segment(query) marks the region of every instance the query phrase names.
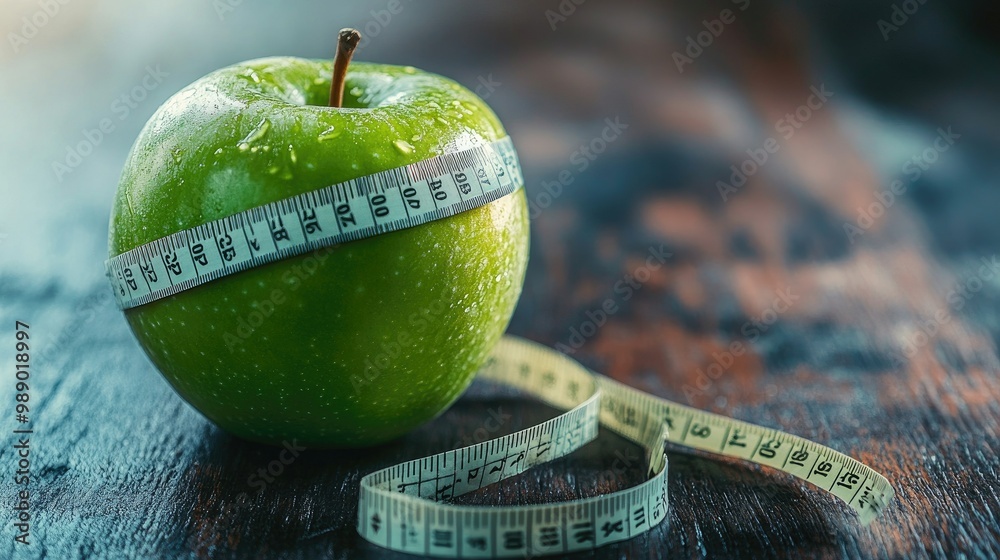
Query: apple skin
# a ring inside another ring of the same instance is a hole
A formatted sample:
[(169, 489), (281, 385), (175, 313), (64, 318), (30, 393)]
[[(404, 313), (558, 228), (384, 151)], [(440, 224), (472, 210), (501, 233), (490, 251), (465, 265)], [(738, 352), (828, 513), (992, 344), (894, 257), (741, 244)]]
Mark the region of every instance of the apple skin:
[[(243, 439), (272, 444), (288, 441), (309, 447), (351, 447), (375, 445), (397, 437), (440, 414), (463, 392), (505, 330), (521, 291), (528, 254), (528, 213), (523, 189), (484, 206), (433, 222), (253, 268), (126, 311), (126, 320), (151, 361), (184, 399), (218, 426)], [(314, 189), (429, 158), (452, 147), (500, 139), (507, 134), (491, 109), (471, 91), (448, 79), (408, 67), (352, 63), (346, 79), (344, 108), (327, 108), (331, 62), (281, 57), (250, 61), (216, 71), (177, 93), (152, 116), (135, 142), (122, 173), (110, 220), (109, 251), (112, 256), (175, 232)]]

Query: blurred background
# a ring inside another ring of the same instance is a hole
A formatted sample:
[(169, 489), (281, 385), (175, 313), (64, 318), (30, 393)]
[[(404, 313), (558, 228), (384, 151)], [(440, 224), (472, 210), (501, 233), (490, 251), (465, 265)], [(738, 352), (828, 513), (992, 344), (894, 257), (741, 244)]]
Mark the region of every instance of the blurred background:
[[(943, 489), (949, 479), (923, 470), (932, 456), (948, 457), (957, 432), (925, 428), (940, 420), (983, 427), (962, 403), (974, 402), (996, 435), (1000, 284), (991, 281), (964, 310), (945, 307), (950, 287), (995, 253), (1000, 236), (995, 210), (1000, 204), (1000, 8), (995, 2), (890, 0), (840, 2), (573, 0), (461, 2), (399, 0), (266, 2), (255, 0), (98, 1), (94, 0), (6, 0), (0, 8), (0, 136), (0, 318), (31, 318), (49, 338), (38, 359), (54, 373), (39, 379), (48, 422), (62, 427), (65, 444), (41, 449), (66, 470), (49, 472), (53, 508), (79, 489), (82, 459), (144, 432), (163, 434), (160, 446), (200, 446), (169, 435), (175, 426), (209, 434), (206, 422), (179, 402), (138, 349), (111, 303), (103, 272), (110, 205), (129, 146), (149, 116), (174, 92), (210, 71), (238, 61), (272, 55), (332, 58), (337, 29), (353, 25), (366, 35), (355, 59), (414, 66), (451, 77), (484, 97), (504, 122), (519, 149), (532, 211), (532, 254), (526, 286), (510, 331), (552, 345), (563, 344), (588, 366), (665, 397), (790, 429), (848, 451), (861, 449), (891, 476), (920, 471)], [(857, 536), (846, 546), (818, 521), (809, 537), (789, 541), (836, 554), (911, 554), (919, 550), (904, 532)], [(668, 533), (654, 535), (678, 553), (735, 553), (731, 548), (699, 549), (685, 524), (718, 514), (686, 512), (681, 496)], [(644, 262), (648, 248), (663, 245), (672, 253), (670, 262), (626, 301), (614, 286)], [(704, 386), (698, 377), (733, 340), (753, 346), (721, 379)], [(610, 296), (623, 310), (578, 346), (574, 333)], [(195, 489), (202, 473), (226, 472), (215, 449), (179, 467)], [(803, 300), (776, 323), (759, 324), (777, 292), (789, 289)], [(923, 321), (944, 307), (962, 320), (935, 328), (930, 346), (915, 343)], [(947, 525), (932, 503), (902, 507), (909, 524)], [(897, 422), (925, 434), (926, 440), (890, 442), (878, 429)], [(113, 483), (143, 474), (100, 462), (88, 472)], [(122, 507), (141, 528), (148, 503), (136, 493)], [(962, 485), (977, 485), (996, 465), (996, 453)], [(94, 418), (73, 412), (82, 401), (107, 403)], [(970, 530), (949, 543), (975, 542), (983, 527), (970, 520)], [(79, 352), (127, 348), (110, 360)], [(337, 535), (350, 540), (349, 520), (337, 518)], [(115, 497), (113, 485), (94, 490), (93, 500)], [(897, 360), (912, 346), (922, 361)], [(127, 417), (147, 415), (131, 434)], [(809, 412), (811, 402), (825, 403), (830, 413)], [(944, 391), (955, 391), (957, 402), (937, 398)], [(239, 446), (245, 457), (268, 456)], [(748, 530), (740, 539), (766, 542)], [(981, 499), (996, 505), (996, 490)]]
[[(871, 199), (871, 185), (848, 179), (850, 173), (873, 173), (881, 187), (902, 176), (902, 165), (933, 142), (937, 128), (950, 126), (962, 136), (959, 147), (912, 182), (905, 202), (926, 213), (963, 215), (950, 230), (930, 232), (937, 248), (947, 253), (976, 248), (985, 241), (976, 230), (991, 222), (998, 136), (997, 9), (984, 2), (925, 2), (912, 15), (894, 12), (903, 2), (611, 2), (420, 2), (401, 1), (399, 14), (387, 13), (387, 2), (354, 2), (333, 7), (317, 1), (281, 5), (250, 0), (193, 0), (168, 3), (54, 0), (51, 17), (37, 0), (10, 0), (0, 14), (8, 45), (0, 53), (3, 75), (3, 195), (0, 221), (3, 267), (35, 271), (39, 281), (81, 286), (101, 272), (93, 259), (104, 255), (107, 213), (127, 149), (150, 114), (175, 91), (216, 68), (250, 58), (282, 54), (310, 57), (332, 57), (336, 29), (350, 24), (367, 33), (358, 59), (412, 65), (447, 75), (486, 96), (519, 145), (531, 196), (563, 169), (574, 171), (573, 191), (600, 222), (629, 219), (629, 189), (645, 189), (651, 180), (664, 190), (683, 189), (693, 205), (710, 214), (723, 205), (715, 182), (730, 178), (729, 166), (741, 162), (770, 135), (777, 120), (807, 101), (811, 86), (823, 84), (834, 93), (831, 105), (816, 113), (822, 127), (805, 126), (747, 186), (765, 180), (790, 186), (806, 184), (803, 194), (834, 202), (835, 220), (850, 218)], [(569, 157), (601, 132), (610, 116), (630, 126), (584, 173)], [(795, 157), (811, 142), (832, 142), (819, 162)], [(708, 25), (727, 8), (735, 18), (707, 41)], [(94, 142), (84, 134), (109, 117), (115, 129)], [(569, 203), (556, 199), (553, 214)], [(65, 256), (58, 260), (42, 257), (54, 252)]]

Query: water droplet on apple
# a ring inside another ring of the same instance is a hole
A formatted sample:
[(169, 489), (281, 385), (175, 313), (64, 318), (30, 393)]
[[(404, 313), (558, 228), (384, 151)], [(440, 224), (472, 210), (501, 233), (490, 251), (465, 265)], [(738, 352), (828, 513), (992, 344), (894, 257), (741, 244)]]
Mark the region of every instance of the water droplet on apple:
[(238, 147), (239, 151), (243, 152), (247, 151), (250, 147), (248, 143), (244, 142), (240, 142), (237, 147)]
[(339, 136), (341, 132), (332, 126), (325, 130), (318, 135), (317, 140), (320, 142), (322, 142), (333, 139)]
[(221, 148), (219, 148), (213, 153), (217, 156), (222, 154), (223, 153), (223, 149)]
[(268, 173), (272, 175), (276, 174), (280, 169), (278, 166), (272, 166), (268, 168)]
[(270, 128), (270, 122), (265, 116), (240, 142), (243, 143), (251, 144), (265, 136)]
[(243, 74), (243, 76), (250, 79), (255, 83), (260, 83), (261, 81), (259, 75), (252, 69), (247, 69)]
[(349, 91), (350, 95), (354, 97), (360, 97), (364, 92), (364, 90), (360, 87), (356, 86)]
[(416, 142), (422, 139), (424, 135), (420, 134), (416, 134), (412, 136), (411, 137), (411, 141)]
[(183, 151), (179, 148), (175, 148), (171, 150), (172, 157), (175, 164), (180, 164), (181, 162)]
[(293, 145), (289, 144), (291, 145), (288, 145), (289, 153), (289, 159), (292, 165), (295, 165), (297, 162), (297, 155), (294, 149)]
[(414, 148), (413, 146), (404, 140), (400, 139), (395, 141), (394, 144), (397, 150), (405, 154), (409, 154), (413, 152)]

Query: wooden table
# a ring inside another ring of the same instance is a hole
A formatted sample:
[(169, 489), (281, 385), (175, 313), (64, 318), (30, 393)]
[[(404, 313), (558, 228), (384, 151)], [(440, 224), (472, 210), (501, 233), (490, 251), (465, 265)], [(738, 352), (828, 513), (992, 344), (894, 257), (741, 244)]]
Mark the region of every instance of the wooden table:
[[(458, 50), (426, 47), (437, 28), (429, 17), (417, 28), (399, 23), (402, 39), (372, 47), (372, 54), (446, 73), (475, 89), (488, 74), (501, 84), (487, 94), (521, 149), (530, 201), (536, 205), (529, 274), (510, 332), (550, 345), (570, 344), (574, 333), (610, 297), (619, 309), (572, 354), (587, 366), (658, 396), (799, 434), (847, 453), (887, 475), (898, 492), (884, 518), (865, 528), (833, 497), (772, 470), (670, 449), (670, 517), (650, 534), (601, 549), (593, 557), (995, 557), (1000, 547), (998, 343), (1000, 339), (1000, 223), (993, 216), (997, 195), (981, 184), (997, 133), (977, 118), (975, 91), (954, 87), (973, 115), (952, 111), (929, 94), (898, 93), (908, 129), (853, 95), (842, 66), (818, 64), (787, 10), (739, 15), (723, 37), (680, 74), (671, 55), (709, 12), (688, 13), (639, 3), (617, 6), (584, 4), (553, 32), (539, 7), (469, 9), (465, 27), (449, 26), (459, 15), (440, 16)], [(32, 240), (8, 229), (7, 243), (37, 243), (41, 251), (69, 231), (83, 231), (86, 273), (55, 272), (23, 257), (0, 268), (0, 358), (10, 365), (14, 320), (28, 322), (42, 349), (34, 358), (32, 460), (33, 545), (14, 546), (9, 519), (14, 438), (0, 449), (5, 507), (0, 557), (389, 558), (354, 532), (359, 477), (377, 468), (459, 446), (494, 417), (506, 418), (494, 436), (531, 426), (557, 413), (539, 404), (477, 385), (449, 411), (398, 442), (362, 452), (304, 452), (260, 491), (247, 480), (276, 459), (280, 450), (236, 440), (209, 424), (170, 390), (137, 347), (99, 274), (106, 214), (85, 203), (70, 225), (39, 215)], [(641, 482), (639, 463), (610, 478), (597, 476), (640, 449), (607, 432), (578, 453), (461, 500), (469, 504), (528, 504), (590, 496)], [(124, 133), (97, 156), (109, 169), (98, 189), (82, 170), (49, 201), (67, 208), (109, 194), (129, 139)], [(584, 168), (572, 153), (601, 134), (616, 117), (628, 127)], [(626, 291), (620, 283), (642, 266), (648, 250), (662, 247), (672, 255), (637, 288)], [(905, 51), (884, 48), (872, 23), (865, 67), (907, 59)], [(823, 84), (833, 93), (790, 130), (779, 125)], [(772, 149), (743, 185), (720, 189), (739, 165)], [(931, 153), (939, 128), (950, 126), (962, 137)], [(572, 179), (549, 205), (542, 194), (561, 174)], [(264, 29), (270, 22), (247, 3), (239, 16)], [(927, 168), (915, 180), (905, 161), (922, 156)], [(175, 62), (178, 86), (198, 76)], [(1, 422), (10, 431), (13, 413), (5, 396)], [(723, 372), (715, 379), (702, 375), (715, 362)], [(750, 350), (729, 360), (733, 342)], [(832, 25), (808, 14), (817, 29)], [(90, 105), (98, 117), (107, 107), (100, 102)]]

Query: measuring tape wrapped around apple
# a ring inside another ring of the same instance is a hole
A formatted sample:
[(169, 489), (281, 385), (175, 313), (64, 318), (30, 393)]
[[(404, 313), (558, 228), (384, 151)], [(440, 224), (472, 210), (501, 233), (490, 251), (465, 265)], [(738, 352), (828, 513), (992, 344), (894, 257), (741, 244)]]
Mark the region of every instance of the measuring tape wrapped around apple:
[[(271, 443), (294, 437), (308, 446), (360, 446), (386, 441), (435, 416), (464, 390), (474, 376), (513, 386), (566, 412), (551, 420), (505, 437), (382, 469), (361, 479), (357, 531), (368, 541), (393, 550), (438, 557), (493, 558), (566, 553), (631, 538), (652, 529), (667, 516), (667, 442), (769, 466), (808, 481), (846, 502), (865, 525), (882, 514), (895, 493), (885, 477), (850, 457), (800, 437), (672, 403), (597, 375), (552, 349), (502, 334), (520, 290), (526, 256), (526, 213), (521, 172), (513, 144), (485, 103), (452, 81), (412, 69), (358, 64), (347, 78), (348, 94), (340, 108), (346, 64), (335, 64), (284, 58), (253, 61), (221, 70), (187, 87), (161, 108), (141, 134), (126, 165), (112, 217), (111, 256), (106, 267), (116, 298), (144, 349), (178, 393), (213, 421), (238, 436)], [(628, 490), (562, 503), (504, 507), (458, 506), (453, 499), (574, 451), (596, 437), (601, 425), (644, 447), (649, 480)], [(178, 204), (177, 188), (193, 176), (193, 202)], [(371, 148), (359, 140), (374, 135), (389, 149)], [(330, 87), (332, 109), (316, 100)], [(316, 185), (322, 177), (354, 177)], [(379, 171), (362, 174), (360, 162)]]

